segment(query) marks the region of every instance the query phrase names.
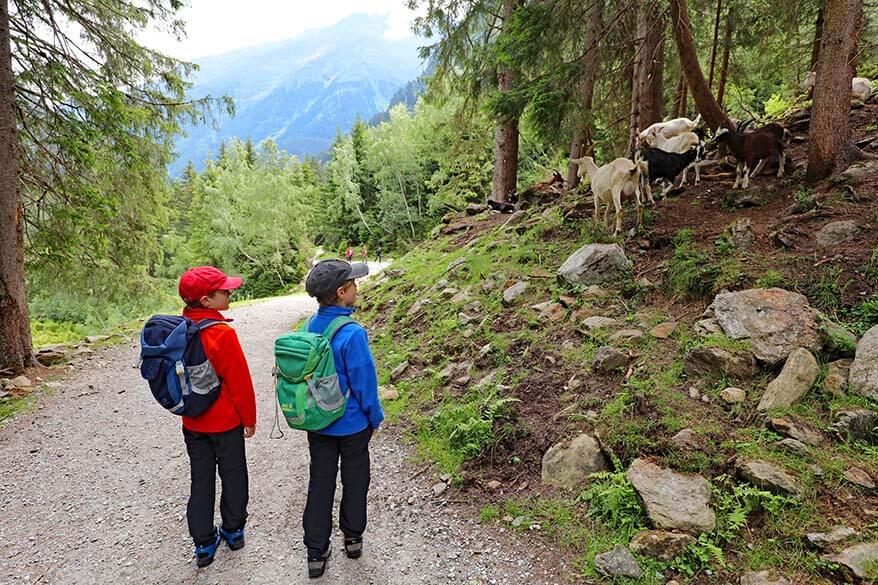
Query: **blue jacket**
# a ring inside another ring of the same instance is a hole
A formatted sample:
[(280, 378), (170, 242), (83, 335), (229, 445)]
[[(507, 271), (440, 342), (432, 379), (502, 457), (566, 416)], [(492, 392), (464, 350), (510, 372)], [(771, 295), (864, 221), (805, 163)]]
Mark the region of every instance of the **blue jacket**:
[[(354, 323), (343, 326), (335, 335), (331, 343), (334, 360), (342, 391), (351, 390), (344, 415), (327, 427), (316, 432), (332, 436), (348, 436), (362, 431), (369, 427), (377, 429), (384, 418), (382, 407), (378, 395), (378, 383), (375, 363), (368, 344), (367, 332), (360, 324)], [(355, 309), (339, 306), (321, 306), (310, 322), (309, 331), (313, 333), (322, 333), (336, 316), (350, 316)]]

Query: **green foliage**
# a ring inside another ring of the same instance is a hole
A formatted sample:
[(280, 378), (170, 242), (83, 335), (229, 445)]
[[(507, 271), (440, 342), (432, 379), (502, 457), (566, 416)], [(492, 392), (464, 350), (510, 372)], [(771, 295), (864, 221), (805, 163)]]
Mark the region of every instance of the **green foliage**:
[(674, 250), (674, 255), (668, 271), (668, 277), (671, 288), (681, 294), (691, 297), (700, 298), (709, 294), (714, 290), (714, 285), (721, 273), (721, 268), (717, 266), (709, 255), (699, 250), (695, 242), (692, 229), (686, 228), (679, 231), (673, 240)]
[(774, 269), (767, 269), (764, 273), (753, 285), (757, 288), (768, 288), (781, 287), (785, 284), (786, 280), (782, 273)]
[(590, 486), (580, 494), (579, 500), (588, 504), (588, 515), (601, 520), (619, 536), (620, 540), (627, 542), (634, 534), (648, 525), (648, 519), (645, 512), (639, 502), (634, 488), (627, 479), (623, 471), (617, 472), (600, 472), (589, 476), (592, 482)]

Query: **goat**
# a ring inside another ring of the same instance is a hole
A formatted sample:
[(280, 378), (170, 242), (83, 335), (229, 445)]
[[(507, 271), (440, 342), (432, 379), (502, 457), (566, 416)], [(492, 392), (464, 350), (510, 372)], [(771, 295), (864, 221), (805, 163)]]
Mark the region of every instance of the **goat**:
[[(700, 144), (683, 153), (672, 153), (656, 148), (645, 148), (637, 152), (648, 167), (645, 173), (646, 193), (649, 200), (653, 202), (650, 182), (662, 178), (664, 189), (660, 196), (664, 197), (672, 187), (676, 178), (681, 172), (685, 172), (693, 162), (699, 162), (703, 154), (703, 148)], [(696, 173), (698, 168), (696, 165)]]
[(737, 161), (736, 178), (733, 188), (738, 188), (739, 182), (744, 190), (749, 186), (750, 171), (758, 161), (768, 158), (777, 152), (779, 159), (778, 178), (783, 176), (785, 157), (783, 140), (786, 130), (781, 125), (774, 123), (749, 132), (742, 132), (743, 128), (733, 128), (727, 125), (719, 129), (713, 141), (717, 144), (726, 144), (728, 150)]
[[(655, 137), (654, 143), (650, 146), (669, 153), (683, 154), (696, 147), (703, 147), (703, 141), (702, 136), (695, 132), (688, 132), (669, 138), (667, 138), (660, 134)], [(700, 169), (694, 162), (690, 166), (694, 166), (696, 175), (695, 184), (700, 183)], [(687, 182), (688, 166), (683, 172), (681, 186)]]
[(694, 121), (683, 117), (655, 123), (639, 133), (638, 138), (638, 142), (646, 142), (648, 146), (655, 146), (653, 140), (656, 136), (661, 135), (668, 139), (686, 132), (691, 132), (701, 124), (701, 116), (699, 113)]
[(640, 177), (641, 173), (646, 171), (646, 166), (642, 161), (634, 162), (626, 158), (618, 158), (600, 167), (596, 165), (593, 158), (588, 156), (570, 160), (578, 165), (579, 177), (584, 178), (584, 174), (589, 175), (594, 201), (594, 220), (598, 221), (600, 203), (605, 203), (603, 223), (607, 223), (610, 204), (615, 206), (615, 226), (614, 235), (619, 235), (622, 225), (622, 194), (634, 194), (637, 222), (638, 226), (642, 220)]
[[(868, 78), (860, 77), (853, 77), (851, 81), (851, 98), (860, 100), (864, 102), (871, 96), (871, 82)], [(811, 71), (806, 75), (801, 84), (801, 89), (807, 94), (811, 92), (816, 82), (816, 72)]]

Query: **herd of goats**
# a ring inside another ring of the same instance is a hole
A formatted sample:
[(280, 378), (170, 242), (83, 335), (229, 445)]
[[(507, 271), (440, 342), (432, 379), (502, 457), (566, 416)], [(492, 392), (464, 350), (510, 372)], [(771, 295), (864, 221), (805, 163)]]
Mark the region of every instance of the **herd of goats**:
[[(620, 234), (622, 223), (622, 195), (634, 196), (638, 225), (642, 214), (642, 192), (654, 204), (651, 183), (661, 179), (664, 188), (662, 197), (672, 188), (678, 176), (682, 173), (680, 187), (686, 184), (688, 170), (695, 169), (695, 185), (700, 181), (700, 168), (705, 162), (705, 151), (724, 146), (725, 152), (737, 161), (736, 179), (732, 188), (748, 189), (750, 177), (760, 172), (768, 160), (777, 160), (777, 177), (783, 176), (785, 162), (784, 141), (789, 132), (781, 125), (773, 123), (754, 129), (748, 127), (753, 121), (743, 122), (732, 120), (720, 127), (710, 142), (705, 143), (705, 132), (699, 115), (693, 120), (683, 117), (653, 124), (639, 133), (635, 145), (634, 159), (619, 158), (599, 167), (590, 156), (570, 160), (577, 165), (580, 178), (589, 177), (594, 199), (594, 218), (598, 221), (600, 204), (605, 204), (603, 223), (607, 222), (610, 204), (615, 208), (615, 235)], [(871, 93), (870, 81), (865, 78), (853, 78), (852, 83), (852, 97), (866, 102)], [(815, 79), (813, 73), (806, 77), (802, 87), (807, 91), (813, 87)]]

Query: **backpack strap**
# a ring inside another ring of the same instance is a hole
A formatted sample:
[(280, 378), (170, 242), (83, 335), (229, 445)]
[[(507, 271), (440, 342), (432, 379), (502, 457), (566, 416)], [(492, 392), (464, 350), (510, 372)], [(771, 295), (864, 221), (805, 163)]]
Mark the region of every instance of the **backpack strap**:
[[(356, 322), (351, 318), (343, 315), (334, 318), (326, 328), (322, 335), (327, 338), (331, 342), (337, 332), (344, 326)], [(309, 318), (308, 324), (310, 324), (310, 320)]]
[(210, 319), (203, 319), (197, 323), (197, 328), (199, 332), (203, 330), (212, 326), (220, 324), (225, 323), (225, 321), (214, 320)]
[(307, 318), (300, 331), (306, 333), (310, 332), (310, 325), (312, 321), (313, 317), (313, 314), (312, 316)]

